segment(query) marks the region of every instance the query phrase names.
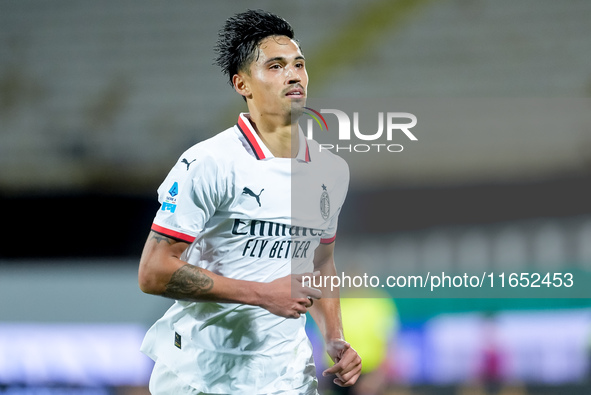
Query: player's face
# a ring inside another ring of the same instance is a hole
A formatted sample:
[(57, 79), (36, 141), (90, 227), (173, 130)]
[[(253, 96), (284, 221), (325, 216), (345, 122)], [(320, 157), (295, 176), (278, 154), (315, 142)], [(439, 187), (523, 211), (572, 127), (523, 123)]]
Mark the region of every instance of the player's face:
[(249, 93), (248, 98), (254, 106), (256, 110), (263, 114), (280, 115), (286, 117), (291, 117), (292, 113), (299, 115), (306, 101), (306, 93), (308, 81), (308, 77), (305, 65), (305, 60), (296, 42), (285, 36), (272, 36), (263, 40), (259, 46), (258, 54), (250, 66), (250, 71), (244, 77)]

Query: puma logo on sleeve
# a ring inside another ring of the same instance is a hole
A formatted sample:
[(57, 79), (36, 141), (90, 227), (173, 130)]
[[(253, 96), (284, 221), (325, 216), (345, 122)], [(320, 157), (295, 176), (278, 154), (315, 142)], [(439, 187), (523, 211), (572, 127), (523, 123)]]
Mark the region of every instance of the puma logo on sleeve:
[(188, 160), (184, 158), (181, 160), (181, 164), (182, 163), (186, 164), (187, 168), (187, 172), (188, 171), (190, 166), (195, 160), (194, 158), (191, 162), (188, 162)]

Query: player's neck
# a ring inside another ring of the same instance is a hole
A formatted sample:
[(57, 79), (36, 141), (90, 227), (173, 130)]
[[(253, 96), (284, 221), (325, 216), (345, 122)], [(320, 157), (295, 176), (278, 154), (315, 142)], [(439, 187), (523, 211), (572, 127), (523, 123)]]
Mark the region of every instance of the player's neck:
[(282, 121), (277, 117), (271, 117), (257, 116), (254, 114), (250, 114), (250, 120), (253, 127), (265, 145), (276, 158), (294, 158), (298, 155), (299, 141), (299, 133), (292, 133), (292, 130), (298, 131), (297, 124), (293, 126), (290, 122)]

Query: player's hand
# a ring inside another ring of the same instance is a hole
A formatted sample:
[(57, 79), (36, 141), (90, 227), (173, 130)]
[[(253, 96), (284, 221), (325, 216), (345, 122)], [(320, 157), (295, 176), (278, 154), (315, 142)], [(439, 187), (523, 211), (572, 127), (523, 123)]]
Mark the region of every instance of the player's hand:
[(328, 354), (335, 363), (336, 364), (322, 372), (324, 377), (334, 373), (337, 377), (332, 381), (337, 385), (344, 387), (351, 386), (356, 382), (360, 375), (362, 366), (361, 362), (361, 358), (355, 350), (351, 347), (349, 343), (341, 339), (333, 339), (335, 340), (328, 341), (326, 345)]
[(308, 308), (312, 306), (314, 300), (321, 298), (323, 292), (310, 286), (304, 286), (302, 280), (304, 276), (311, 277), (320, 273), (304, 273), (302, 274), (291, 274), (268, 283), (262, 284), (263, 289), (260, 298), (260, 306), (266, 309), (276, 315), (287, 318), (299, 318), (301, 314), (305, 314)]

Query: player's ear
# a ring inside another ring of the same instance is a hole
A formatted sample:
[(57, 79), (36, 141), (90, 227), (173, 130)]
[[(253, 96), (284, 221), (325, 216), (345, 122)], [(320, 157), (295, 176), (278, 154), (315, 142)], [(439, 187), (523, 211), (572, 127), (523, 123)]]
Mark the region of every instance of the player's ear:
[(235, 91), (246, 98), (250, 97), (251, 93), (244, 75), (242, 73), (238, 73), (233, 76), (232, 80)]

